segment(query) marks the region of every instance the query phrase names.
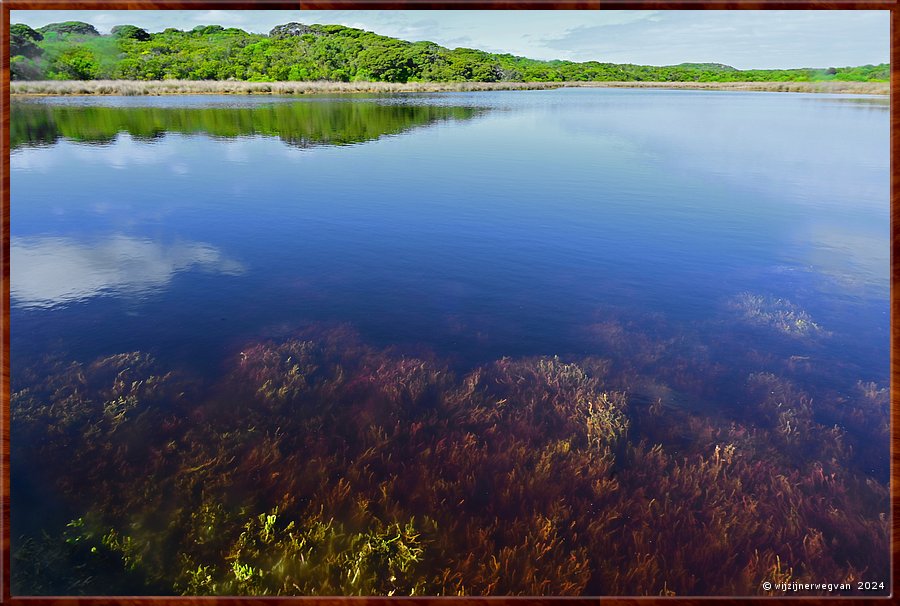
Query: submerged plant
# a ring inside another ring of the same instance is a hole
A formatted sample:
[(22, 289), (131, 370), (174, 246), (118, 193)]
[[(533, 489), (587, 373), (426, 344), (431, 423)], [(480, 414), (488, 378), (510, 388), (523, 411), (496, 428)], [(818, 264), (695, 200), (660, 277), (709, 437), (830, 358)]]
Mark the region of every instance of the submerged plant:
[(808, 313), (795, 304), (785, 299), (745, 292), (738, 295), (729, 301), (729, 307), (739, 313), (742, 320), (748, 323), (772, 328), (783, 334), (795, 337), (828, 336), (829, 333), (813, 320)]
[[(103, 593), (89, 578), (98, 561), (136, 593), (165, 591), (191, 595), (760, 595), (762, 582), (887, 575), (889, 558), (888, 490), (854, 465), (845, 433), (828, 424), (839, 413), (868, 424), (860, 410), (886, 410), (886, 390), (863, 382), (846, 402), (820, 402), (787, 379), (763, 370), (737, 382), (745, 409), (731, 417), (695, 414), (689, 409), (630, 397), (611, 386), (642, 385), (635, 367), (602, 359), (504, 358), (457, 376), (432, 356), (411, 357), (366, 346), (344, 328), (317, 333), (313, 329), (280, 342), (248, 343), (232, 360), (232, 371), (205, 391), (188, 387), (135, 353), (67, 367), (13, 395), (13, 466), (40, 457), (41, 470), (71, 507), (86, 513), (56, 538), (18, 540), (13, 551), (16, 587), (23, 593), (44, 591), (42, 557), (72, 572), (51, 585), (64, 593)], [(679, 361), (681, 346), (664, 338), (655, 355), (640, 360)], [(674, 363), (673, 382), (692, 384), (683, 367)]]

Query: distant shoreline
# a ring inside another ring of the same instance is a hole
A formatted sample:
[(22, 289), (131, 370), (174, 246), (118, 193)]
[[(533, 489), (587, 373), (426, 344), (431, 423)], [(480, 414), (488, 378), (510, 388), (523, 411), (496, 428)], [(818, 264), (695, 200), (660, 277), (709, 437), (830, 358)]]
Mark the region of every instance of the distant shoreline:
[(102, 80), (81, 81), (15, 81), (10, 83), (10, 95), (15, 96), (107, 95), (141, 96), (192, 94), (268, 94), (272, 95), (311, 94), (462, 92), (504, 90), (543, 90), (567, 87), (602, 88), (649, 88), (709, 90), (889, 95), (891, 85), (887, 82), (857, 82), (835, 81), (809, 82), (651, 82), (639, 81), (617, 82), (426, 82), (400, 83), (374, 82), (278, 82), (208, 81), (175, 80), (153, 81)]

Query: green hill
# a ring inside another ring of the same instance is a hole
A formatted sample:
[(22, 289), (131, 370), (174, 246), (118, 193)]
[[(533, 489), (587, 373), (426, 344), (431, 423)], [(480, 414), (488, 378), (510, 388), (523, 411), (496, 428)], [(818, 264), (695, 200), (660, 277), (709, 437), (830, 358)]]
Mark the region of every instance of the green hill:
[(265, 81), (311, 81), (464, 82), (645, 81), (670, 82), (851, 81), (888, 81), (889, 65), (811, 69), (767, 70), (742, 70), (716, 63), (684, 63), (672, 66), (650, 66), (599, 62), (543, 61), (506, 54), (495, 54), (468, 48), (449, 49), (428, 41), (410, 42), (344, 26), (291, 23), (277, 26), (266, 35), (215, 25), (199, 26), (187, 31), (170, 28), (154, 34), (132, 25), (116, 26), (109, 35), (100, 35), (92, 25), (80, 21), (49, 24), (36, 30), (20, 23), (10, 27), (12, 80), (79, 80), (104, 79), (151, 80), (167, 79)]

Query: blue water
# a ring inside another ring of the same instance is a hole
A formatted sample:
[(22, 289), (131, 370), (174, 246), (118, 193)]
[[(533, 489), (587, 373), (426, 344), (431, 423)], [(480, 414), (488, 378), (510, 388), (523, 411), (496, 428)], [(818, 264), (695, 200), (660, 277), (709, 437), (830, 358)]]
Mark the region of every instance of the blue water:
[[(858, 427), (876, 427), (887, 409), (867, 410), (875, 422), (844, 421), (838, 403), (860, 400), (860, 382), (885, 388), (889, 377), (889, 113), (885, 98), (809, 94), (607, 89), (562, 89), (547, 91), (295, 98), (253, 97), (53, 98), (13, 102), (11, 124), (11, 359), (13, 391), (53, 371), (54, 364), (140, 350), (152, 354), (163, 368), (176, 368), (212, 386), (242, 349), (266, 339), (283, 339), (306, 327), (347, 325), (367, 343), (404, 352), (431, 352), (460, 373), (504, 356), (602, 357), (611, 361), (610, 381), (640, 405), (659, 399), (695, 414), (748, 422), (747, 378), (753, 373), (774, 373), (813, 398), (816, 421), (827, 428), (839, 423), (856, 451), (848, 466), (885, 483), (888, 474), (889, 444), (870, 440)], [(19, 443), (13, 425), (13, 534), (38, 536), (50, 519), (57, 528), (80, 514), (32, 470), (37, 445)]]
[(613, 308), (636, 314), (663, 314), (675, 334), (681, 325), (728, 318), (722, 304), (743, 291), (789, 300), (830, 331), (829, 355), (849, 361), (860, 380), (888, 380), (889, 164), (888, 112), (885, 100), (807, 94), (565, 89), (552, 91), (441, 94), (313, 100), (199, 97), (48, 99), (39, 103), (67, 108), (116, 107), (139, 113), (150, 109), (219, 108), (226, 123), (229, 111), (266, 109), (278, 104), (375, 104), (390, 109), (426, 105), (475, 109), (469, 117), (433, 121), (350, 145), (296, 147), (265, 133), (224, 137), (208, 132), (163, 132), (151, 140), (122, 132), (109, 141), (75, 141), (62, 137), (53, 145), (16, 147), (11, 157), (12, 355), (14, 370), (55, 351), (76, 359), (138, 349), (208, 370), (245, 340), (276, 334), (306, 322), (349, 323), (371, 342), (430, 347), (466, 366), (502, 355), (592, 353), (583, 330)]

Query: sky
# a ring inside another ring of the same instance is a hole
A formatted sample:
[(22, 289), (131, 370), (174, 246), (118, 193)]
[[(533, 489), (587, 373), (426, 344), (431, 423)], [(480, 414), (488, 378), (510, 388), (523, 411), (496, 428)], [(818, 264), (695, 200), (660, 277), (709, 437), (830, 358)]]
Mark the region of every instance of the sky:
[(890, 50), (889, 11), (627, 11), (605, 10), (579, 11), (472, 11), (451, 10), (361, 11), (266, 10), (254, 11), (209, 10), (187, 11), (102, 11), (50, 10), (46, 11), (11, 11), (11, 23), (25, 23), (34, 28), (59, 21), (76, 20), (91, 23), (103, 34), (115, 25), (133, 24), (155, 33), (169, 27), (188, 30), (197, 25), (216, 24), (266, 34), (273, 26), (290, 22), (346, 25), (410, 41), (428, 40), (449, 48), (464, 47), (523, 56), (536, 59), (558, 59), (654, 65), (670, 65), (686, 62), (711, 62), (727, 64), (740, 69), (760, 69), (847, 66), (888, 63)]

